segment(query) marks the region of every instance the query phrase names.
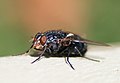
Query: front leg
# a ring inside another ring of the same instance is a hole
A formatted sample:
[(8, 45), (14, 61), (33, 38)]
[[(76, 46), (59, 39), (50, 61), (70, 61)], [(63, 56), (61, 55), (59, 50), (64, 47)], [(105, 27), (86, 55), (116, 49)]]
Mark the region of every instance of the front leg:
[(32, 64), (41, 59), (42, 58), (44, 53), (45, 53), (46, 49), (46, 46), (45, 49), (43, 51), (39, 56), (39, 57), (32, 62), (30, 63)]

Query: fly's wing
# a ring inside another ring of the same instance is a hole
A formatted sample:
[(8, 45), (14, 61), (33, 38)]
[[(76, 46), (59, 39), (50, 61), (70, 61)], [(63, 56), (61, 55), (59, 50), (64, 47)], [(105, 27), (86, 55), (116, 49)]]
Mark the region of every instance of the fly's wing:
[(105, 43), (102, 43), (90, 40), (82, 38), (81, 39), (81, 40), (79, 41), (84, 42), (88, 44), (101, 46), (111, 46)]

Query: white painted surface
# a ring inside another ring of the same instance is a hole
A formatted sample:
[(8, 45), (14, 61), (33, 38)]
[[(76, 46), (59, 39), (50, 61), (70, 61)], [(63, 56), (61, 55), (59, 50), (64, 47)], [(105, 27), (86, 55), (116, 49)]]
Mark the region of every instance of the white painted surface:
[(79, 58), (70, 58), (70, 60), (72, 64), (75, 68), (75, 70), (73, 70), (65, 63), (64, 58), (44, 58), (41, 60), (33, 64), (30, 64), (32, 61), (36, 59), (35, 57), (25, 56), (19, 56), (1, 57), (0, 60), (0, 83), (120, 83), (120, 47), (112, 47), (108, 48), (98, 47), (94, 47), (88, 51), (86, 55), (87, 56), (96, 59), (100, 60), (102, 62), (97, 62), (91, 61), (83, 58), (77, 57)]

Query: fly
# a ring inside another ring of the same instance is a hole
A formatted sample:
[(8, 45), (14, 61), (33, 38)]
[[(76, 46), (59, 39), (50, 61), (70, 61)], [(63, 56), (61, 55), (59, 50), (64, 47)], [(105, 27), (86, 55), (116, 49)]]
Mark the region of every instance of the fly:
[[(88, 44), (96, 45), (105, 46), (109, 46), (108, 44), (96, 42), (89, 40), (85, 39), (78, 35), (70, 32), (66, 32), (61, 30), (49, 30), (51, 31), (47, 31), (42, 33), (38, 32), (33, 39), (31, 48), (37, 50), (38, 52), (37, 56), (39, 57), (33, 61), (32, 64), (41, 59), (43, 56), (48, 57), (54, 56), (55, 57), (65, 57), (65, 61), (74, 71), (75, 69), (70, 62), (69, 59), (70, 56), (74, 56), (73, 57), (77, 55), (79, 56), (90, 60), (100, 62), (97, 60), (91, 59), (87, 57), (85, 57), (85, 54), (87, 51)], [(30, 50), (26, 51), (29, 52), (29, 51)]]

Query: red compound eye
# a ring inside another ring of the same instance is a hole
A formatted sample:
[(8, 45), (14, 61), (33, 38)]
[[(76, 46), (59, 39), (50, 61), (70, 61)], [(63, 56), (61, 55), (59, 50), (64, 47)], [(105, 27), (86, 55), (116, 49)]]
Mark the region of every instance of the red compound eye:
[(40, 39), (40, 42), (43, 46), (45, 44), (47, 39), (46, 36), (42, 36)]

